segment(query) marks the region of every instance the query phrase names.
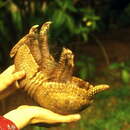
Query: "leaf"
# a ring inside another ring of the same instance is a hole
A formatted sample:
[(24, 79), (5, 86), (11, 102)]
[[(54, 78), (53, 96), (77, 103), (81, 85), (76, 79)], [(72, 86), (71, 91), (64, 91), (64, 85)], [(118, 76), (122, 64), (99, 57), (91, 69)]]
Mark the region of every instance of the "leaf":
[(75, 32), (75, 28), (74, 21), (72, 17), (68, 15), (66, 15), (66, 22), (67, 26), (71, 33), (74, 33)]
[(122, 70), (121, 75), (121, 77), (124, 83), (126, 83), (130, 82), (130, 75), (128, 71), (126, 70)]
[(121, 65), (120, 63), (112, 63), (111, 66), (110, 64), (108, 68), (111, 69), (118, 69), (122, 66)]
[(10, 1), (4, 1), (6, 2), (0, 1), (0, 8), (1, 8), (5, 6), (6, 6), (6, 4)]
[(74, 13), (76, 13), (78, 11), (74, 6), (70, 6), (68, 7), (69, 11), (70, 11)]
[(78, 65), (76, 66), (83, 67), (84, 66), (84, 62), (80, 61), (79, 60), (76, 64)]
[(96, 21), (102, 19), (98, 16), (93, 16), (93, 18), (92, 19)]
[(6, 27), (5, 29), (4, 21), (2, 20), (0, 20), (0, 32), (3, 37), (6, 37), (6, 41), (9, 37), (9, 35), (7, 38), (8, 33), (8, 29)]
[(19, 11), (15, 11), (17, 12), (12, 12), (12, 15), (13, 21), (19, 30), (22, 30), (22, 24), (21, 15)]
[(56, 10), (54, 13), (53, 18), (52, 18), (54, 22), (54, 24), (53, 24), (55, 28), (58, 28), (59, 27), (64, 23), (65, 19), (65, 13), (64, 12), (60, 10)]
[(86, 33), (82, 33), (83, 40), (86, 41), (88, 40), (88, 34)]
[(86, 79), (87, 75), (87, 68), (84, 68), (84, 67), (79, 71), (79, 75), (82, 79)]
[(63, 5), (64, 2), (59, 0), (55, 0), (56, 4), (60, 7), (61, 7), (62, 9)]
[(65, 2), (67, 2), (67, 9), (72, 12), (75, 12), (75, 14), (78, 10), (74, 7), (73, 2), (74, 1), (69, 0)]

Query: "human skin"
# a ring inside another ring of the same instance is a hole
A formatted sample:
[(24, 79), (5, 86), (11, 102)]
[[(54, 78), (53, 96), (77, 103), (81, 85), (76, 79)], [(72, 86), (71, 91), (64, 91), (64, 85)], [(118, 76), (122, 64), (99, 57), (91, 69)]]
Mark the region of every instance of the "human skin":
[[(4, 117), (10, 120), (15, 123), (16, 126), (20, 129), (26, 126), (26, 125), (40, 123), (54, 124), (57, 123), (64, 123), (73, 122), (79, 120), (81, 118), (79, 114), (67, 115), (62, 115), (55, 113), (51, 111), (38, 106), (34, 106), (22, 105), (23, 106), (19, 106), (18, 108), (11, 111), (5, 114)], [(7, 92), (6, 94), (6, 89), (10, 88), (8, 87), (12, 87), (11, 89), (12, 89), (12, 92), (16, 90), (17, 88), (12, 86), (13, 83), (18, 80), (22, 78), (26, 75), (24, 71), (16, 72), (15, 71), (15, 67), (16, 66), (12, 65), (3, 72), (0, 75), (0, 100), (6, 96), (8, 96), (11, 92)], [(4, 96), (1, 96), (2, 95)]]

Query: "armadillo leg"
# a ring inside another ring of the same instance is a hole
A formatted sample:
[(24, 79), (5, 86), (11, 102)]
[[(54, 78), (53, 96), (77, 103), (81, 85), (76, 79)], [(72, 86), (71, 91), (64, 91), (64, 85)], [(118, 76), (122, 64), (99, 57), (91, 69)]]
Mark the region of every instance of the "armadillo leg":
[(55, 67), (54, 75), (52, 73), (53, 77), (53, 81), (62, 82), (66, 82), (71, 80), (73, 71), (74, 63), (73, 58), (74, 60), (74, 56), (71, 50), (64, 48), (63, 47), (63, 51), (62, 51), (60, 59), (58, 64), (56, 68)]

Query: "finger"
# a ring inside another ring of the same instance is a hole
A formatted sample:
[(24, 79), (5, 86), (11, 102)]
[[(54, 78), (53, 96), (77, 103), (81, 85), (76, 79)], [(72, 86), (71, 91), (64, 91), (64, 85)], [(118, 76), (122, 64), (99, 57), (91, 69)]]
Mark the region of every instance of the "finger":
[(63, 123), (72, 122), (80, 120), (81, 116), (79, 114), (75, 114), (73, 115), (69, 115), (65, 116), (61, 115), (57, 115), (55, 118), (55, 120), (56, 118), (55, 123)]
[(24, 70), (22, 71), (17, 72), (12, 75), (12, 80), (14, 81), (19, 80), (25, 76), (25, 71)]
[(25, 76), (25, 71), (19, 71), (21, 72), (17, 72), (11, 75), (8, 75), (5, 80), (4, 84), (7, 86), (12, 84), (13, 82), (22, 78)]
[(4, 76), (0, 77), (0, 91), (3, 91), (5, 89), (15, 81), (20, 79), (24, 77), (25, 76), (25, 72), (23, 71), (19, 71), (21, 72), (17, 72), (12, 74), (5, 74)]
[[(46, 111), (47, 115), (46, 113), (46, 117), (49, 119), (48, 124), (49, 122), (52, 123), (66, 123), (64, 122), (68, 123), (66, 122), (71, 122), (79, 120), (81, 118), (79, 114), (65, 115), (58, 114), (46, 109), (43, 111)], [(45, 114), (44, 113), (44, 115), (45, 115)]]
[(54, 124), (57, 123), (65, 123), (74, 122), (80, 120), (81, 116), (79, 114), (69, 115), (63, 116), (65, 115), (61, 115), (54, 113), (49, 114), (51, 113), (44, 114), (46, 113), (42, 114), (41, 112), (40, 115), (41, 113), (40, 117), (35, 116), (31, 121), (31, 124), (42, 123)]
[(4, 72), (2, 72), (0, 76), (5, 76), (7, 74), (12, 74), (15, 70), (15, 65), (11, 65), (11, 66), (7, 68)]

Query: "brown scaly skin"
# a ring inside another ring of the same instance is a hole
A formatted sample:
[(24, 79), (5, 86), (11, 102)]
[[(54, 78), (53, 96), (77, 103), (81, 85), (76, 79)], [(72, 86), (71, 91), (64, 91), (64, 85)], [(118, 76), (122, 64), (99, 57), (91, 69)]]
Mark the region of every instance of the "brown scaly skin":
[(21, 88), (22, 88), (41, 106), (51, 110), (57, 113), (64, 114), (69, 114), (79, 112), (84, 109), (90, 104), (92, 103), (94, 95), (109, 88), (109, 86), (107, 85), (101, 85), (93, 86), (87, 82), (80, 79), (76, 77), (72, 76), (74, 65), (74, 61), (73, 63), (74, 56), (71, 50), (65, 48), (64, 47), (60, 57), (59, 62), (56, 62), (52, 55), (50, 53), (48, 47), (47, 32), (49, 28), (49, 26), (51, 22), (45, 22), (47, 23), (43, 24), (39, 32), (38, 31), (37, 27), (39, 26), (37, 25), (33, 26), (30, 30), (28, 34), (21, 39), (13, 48), (10, 53), (10, 57), (14, 57), (14, 63), (16, 67), (16, 71), (23, 70), (25, 70), (26, 74), (26, 77), (22, 80), (19, 81), (19, 84)]

